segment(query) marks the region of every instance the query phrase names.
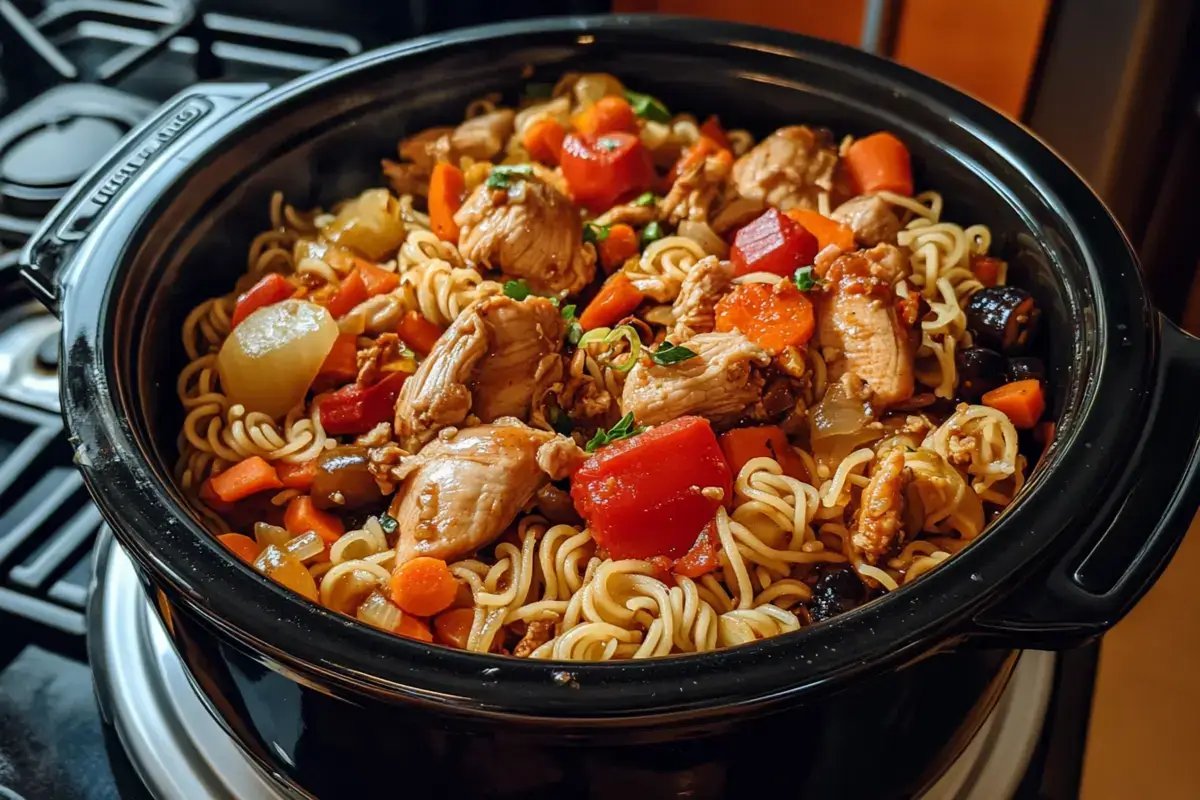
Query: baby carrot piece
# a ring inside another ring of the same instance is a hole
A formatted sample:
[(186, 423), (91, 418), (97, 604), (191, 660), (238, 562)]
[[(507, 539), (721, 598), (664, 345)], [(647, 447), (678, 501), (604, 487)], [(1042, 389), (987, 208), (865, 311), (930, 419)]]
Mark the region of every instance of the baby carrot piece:
[(428, 643), (433, 643), (433, 635), (426, 622), (414, 616), (408, 614), (404, 614), (394, 633), (401, 636)]
[(790, 446), (782, 429), (777, 426), (757, 426), (751, 427), (735, 428), (720, 435), (718, 441), (728, 463), (732, 475), (736, 477), (747, 463), (755, 458), (766, 457), (773, 459), (779, 464), (785, 475), (807, 482), (810, 478), (803, 462)]
[(284, 516), (284, 526), (294, 537), (310, 531), (316, 532), (326, 543), (334, 543), (345, 531), (344, 525), (340, 519), (334, 515), (316, 508), (309, 495), (302, 495), (293, 498), (289, 503)]
[(620, 223), (611, 226), (606, 237), (599, 242), (598, 249), (603, 267), (608, 271), (614, 270), (622, 265), (628, 259), (638, 254), (639, 250), (638, 239), (632, 227), (626, 224)]
[(400, 279), (397, 273), (389, 271), (363, 259), (356, 259), (357, 267), (361, 274), (367, 293), (371, 296), (391, 292), (399, 286)]
[(880, 191), (889, 191), (906, 196), (913, 195), (913, 183), (910, 156), (906, 146), (890, 132), (880, 132), (855, 141), (848, 149), (843, 160), (847, 170), (859, 193), (872, 193)]
[(442, 330), (437, 326), (429, 322), (419, 311), (410, 310), (402, 318), (397, 329), (397, 333), (400, 339), (413, 350), (424, 355), (429, 354), (442, 334)]
[(421, 556), (404, 563), (394, 570), (391, 580), (391, 600), (406, 613), (424, 617), (432, 616), (446, 609), (455, 599), (459, 587), (445, 562), (440, 559)]
[(641, 304), (643, 297), (624, 272), (617, 272), (607, 281), (581, 315), (579, 321), (582, 328), (586, 331), (601, 327), (609, 327), (632, 312)]
[(982, 404), (1000, 411), (1006, 415), (1017, 429), (1034, 429), (1045, 409), (1044, 393), (1040, 381), (1034, 378), (1011, 382), (985, 393), (982, 397)]
[(563, 141), (566, 135), (565, 128), (556, 120), (552, 118), (546, 118), (534, 122), (526, 129), (522, 137), (522, 144), (533, 160), (551, 166), (557, 165), (560, 159)]
[(457, 166), (440, 161), (434, 168), (431, 178), (428, 200), (431, 228), (434, 234), (443, 241), (458, 242), (459, 228), (453, 218), (463, 202), (466, 187), (464, 175)]
[(578, 132), (590, 136), (623, 131), (632, 132), (636, 131), (636, 115), (628, 101), (619, 96), (605, 96), (589, 107), (574, 116), (573, 125)]
[(277, 466), (277, 474), (284, 487), (306, 491), (310, 489), (315, 478), (317, 469), (317, 461), (316, 458), (297, 464), (282, 462)]
[(260, 456), (251, 456), (212, 477), (210, 481), (211, 489), (222, 502), (232, 503), (262, 491), (284, 488), (274, 468)]
[(844, 251), (851, 251), (855, 249), (854, 231), (848, 226), (815, 211), (797, 208), (788, 211), (787, 215), (817, 238), (819, 251), (832, 244)]
[(812, 303), (791, 281), (784, 280), (775, 285), (759, 283), (742, 284), (719, 301), (716, 310), (716, 330), (725, 332), (737, 329), (771, 354), (778, 354), (789, 346), (798, 346), (807, 342), (814, 333), (814, 317)]

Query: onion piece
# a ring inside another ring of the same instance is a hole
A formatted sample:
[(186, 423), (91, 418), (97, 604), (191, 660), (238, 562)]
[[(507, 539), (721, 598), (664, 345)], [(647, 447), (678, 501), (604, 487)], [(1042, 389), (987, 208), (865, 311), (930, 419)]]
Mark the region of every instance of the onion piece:
[(385, 189), (370, 189), (342, 205), (337, 214), (322, 230), (323, 236), (336, 244), (353, 249), (373, 260), (379, 261), (399, 248), (406, 236), (406, 229), (400, 215), (399, 202)]
[(325, 544), (323, 539), (312, 530), (290, 539), (282, 548), (301, 562), (325, 553)]
[(338, 337), (338, 325), (324, 307), (306, 301), (291, 299), (260, 308), (248, 316), (227, 337), (218, 355), (217, 364), (222, 389), (232, 403), (243, 405), (248, 412), (261, 412), (276, 420), (301, 403)]
[(283, 548), (293, 536), (284, 528), (264, 522), (256, 522), (254, 528), (254, 537), (257, 543), (264, 548), (272, 545)]
[(358, 619), (373, 626), (388, 632), (396, 632), (399, 628), (403, 616), (403, 612), (378, 591), (374, 591), (360, 604), (357, 613)]
[(316, 583), (306, 567), (296, 557), (273, 545), (266, 548), (254, 562), (254, 567), (269, 578), (314, 602), (319, 598)]
[[(841, 381), (830, 384), (823, 398), (810, 412), (812, 442), (833, 437), (858, 434), (874, 421), (874, 417), (866, 403), (860, 398), (851, 397)], [(874, 438), (879, 438), (877, 431)]]
[(721, 259), (727, 259), (729, 255), (729, 247), (725, 241), (719, 237), (707, 223), (687, 220), (678, 223), (678, 234), (694, 241), (707, 253), (716, 256)]

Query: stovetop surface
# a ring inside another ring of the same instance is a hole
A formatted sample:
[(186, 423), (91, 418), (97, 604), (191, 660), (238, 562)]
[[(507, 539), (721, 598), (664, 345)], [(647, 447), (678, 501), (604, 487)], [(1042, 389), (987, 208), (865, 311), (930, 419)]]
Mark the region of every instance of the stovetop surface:
[[(0, 798), (96, 800), (147, 796), (97, 709), (84, 643), (91, 554), (103, 520), (88, 499), (59, 419), (57, 390), (58, 326), (20, 286), (13, 268), (16, 250), (65, 191), (137, 122), (174, 93), (199, 80), (263, 81), (275, 84), (375, 45), (456, 26), (551, 13), (591, 13), (608, 10), (602, 0), (529, 0), (499, 4), (474, 0), (382, 4), (369, 0), (339, 0), (335, 3), (270, 0), (217, 0), (196, 5), (184, 0), (0, 0)], [(1095, 646), (1061, 657), (1047, 727), (1019, 796), (1057, 800), (1076, 796), (1096, 650)]]

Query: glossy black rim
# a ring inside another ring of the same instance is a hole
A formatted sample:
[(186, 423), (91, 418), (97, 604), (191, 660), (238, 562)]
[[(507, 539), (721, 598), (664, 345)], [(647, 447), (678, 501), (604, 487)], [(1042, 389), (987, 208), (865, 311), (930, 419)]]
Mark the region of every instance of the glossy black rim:
[[(830, 622), (789, 635), (723, 651), (632, 663), (533, 662), (427, 646), (377, 632), (283, 590), (234, 559), (183, 512), (147, 458), (124, 397), (131, 379), (119, 368), (111, 315), (123, 271), (83, 270), (73, 278), (64, 305), (64, 407), (90, 489), (134, 559), (174, 599), (196, 612), (219, 632), (327, 687), (422, 702), (468, 713), (568, 719), (648, 717), (664, 713), (703, 715), (724, 708), (782, 700), (903, 662), (970, 633), (969, 618), (1029, 577), (1021, 574), (1100, 503), (1111, 471), (1127, 448), (1132, 431), (1111, 422), (1139, 420), (1149, 388), (1147, 377), (1156, 357), (1157, 333), (1129, 244), (1105, 208), (1079, 177), (1036, 138), (997, 112), (929, 78), (847, 47), (751, 26), (662, 17), (599, 17), (522, 22), (465, 30), (372, 52), (293, 82), (249, 103), (189, 144), (196, 153), (216, 151), (269, 110), (303, 101), (305, 93), (386, 63), (475, 46), (579, 45), (587, 40), (648, 42), (653, 40), (770, 61), (775, 73), (787, 74), (789, 63), (817, 62), (857, 74), (953, 119), (966, 136), (1011, 161), (1059, 213), (1074, 241), (1051, 242), (1049, 247), (1068, 248), (1087, 271), (1085, 295), (1071, 301), (1095, 310), (1079, 318), (1078, 360), (1060, 440), (1025, 492), (980, 541), (916, 583)], [(124, 263), (138, 250), (133, 238), (138, 222), (114, 214), (80, 249), (80, 259)], [(1123, 331), (1123, 347), (1111, 345), (1112, 325)], [(168, 193), (170, 183), (141, 191)]]

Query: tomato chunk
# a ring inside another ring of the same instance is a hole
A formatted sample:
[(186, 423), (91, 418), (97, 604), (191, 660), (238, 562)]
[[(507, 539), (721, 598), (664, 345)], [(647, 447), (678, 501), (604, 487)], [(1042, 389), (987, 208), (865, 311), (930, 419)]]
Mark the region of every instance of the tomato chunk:
[(655, 179), (653, 163), (649, 152), (635, 134), (617, 131), (595, 136), (590, 136), (573, 133), (564, 137), (561, 155), (561, 169), (575, 201), (598, 213), (614, 205), (620, 197), (650, 189)]
[(279, 274), (275, 273), (270, 273), (257, 282), (252, 288), (239, 296), (234, 311), (231, 322), (231, 327), (237, 327), (245, 318), (258, 309), (281, 301), (289, 298), (296, 292), (296, 287)]
[(766, 272), (785, 277), (789, 277), (800, 267), (812, 264), (818, 251), (818, 241), (816, 237), (793, 219), (774, 208), (770, 208), (757, 219), (737, 231), (731, 250), (731, 256), (736, 276), (757, 272)]
[(720, 568), (720, 542), (715, 520), (705, 527), (689, 551), (674, 563), (673, 570), (675, 574), (690, 578), (697, 579), (708, 573), (713, 572)]
[(365, 433), (381, 422), (392, 420), (395, 410), (395, 403), (408, 373), (392, 372), (375, 384), (366, 388), (356, 385), (346, 386), (321, 398), (318, 403), (321, 423), (328, 435), (355, 435)]
[(644, 433), (604, 447), (583, 464), (572, 480), (571, 494), (577, 511), (587, 522), (597, 542), (615, 558), (683, 557), (695, 544), (699, 534), (711, 520), (722, 498), (706, 496), (701, 490), (715, 486), (727, 499), (732, 493), (732, 478), (710, 424), (703, 418), (688, 416), (657, 426)]

